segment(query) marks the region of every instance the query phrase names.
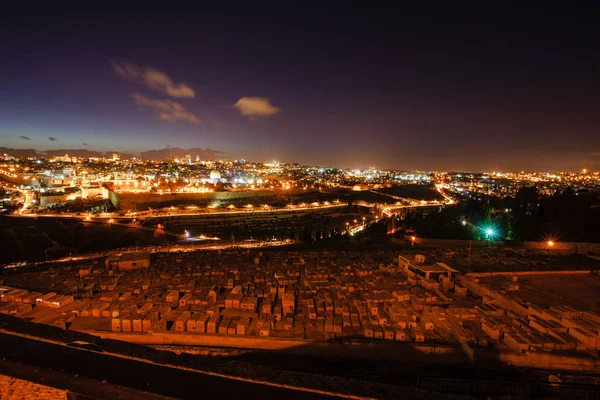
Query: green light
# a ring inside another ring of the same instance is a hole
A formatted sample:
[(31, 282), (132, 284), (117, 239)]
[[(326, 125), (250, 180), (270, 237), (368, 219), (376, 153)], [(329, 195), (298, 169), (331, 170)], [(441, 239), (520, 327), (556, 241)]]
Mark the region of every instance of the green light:
[(486, 228), (486, 233), (489, 237), (490, 236), (494, 235), (494, 231), (492, 229), (488, 228), (487, 230)]

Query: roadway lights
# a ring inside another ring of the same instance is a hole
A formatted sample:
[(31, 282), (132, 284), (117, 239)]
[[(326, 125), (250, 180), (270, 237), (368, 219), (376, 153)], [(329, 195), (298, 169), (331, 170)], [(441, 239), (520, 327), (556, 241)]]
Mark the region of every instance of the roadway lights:
[(190, 232), (187, 230), (184, 231), (184, 236), (187, 238), (191, 237), (190, 236)]
[(462, 220), (461, 223), (464, 227), (465, 226), (467, 225), (467, 221), (466, 220)]
[(486, 236), (486, 240), (493, 240), (494, 237), (498, 236), (498, 234), (494, 228), (492, 227), (489, 227), (482, 229)]
[(548, 247), (553, 247), (555, 243), (551, 240), (547, 242)]

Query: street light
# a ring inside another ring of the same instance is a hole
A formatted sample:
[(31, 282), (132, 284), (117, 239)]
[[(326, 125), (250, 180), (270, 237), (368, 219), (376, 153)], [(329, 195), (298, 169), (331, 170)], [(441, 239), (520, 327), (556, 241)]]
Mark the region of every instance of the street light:
[(554, 246), (555, 243), (551, 240), (550, 239), (547, 243), (548, 247), (550, 247), (550, 248)]
[(462, 225), (465, 226), (467, 225), (467, 221), (463, 219), (461, 222)]
[(485, 235), (485, 239), (488, 240), (493, 240), (494, 237), (498, 237), (499, 235), (494, 226), (491, 226), (489, 225), (485, 227), (479, 227), (479, 228)]

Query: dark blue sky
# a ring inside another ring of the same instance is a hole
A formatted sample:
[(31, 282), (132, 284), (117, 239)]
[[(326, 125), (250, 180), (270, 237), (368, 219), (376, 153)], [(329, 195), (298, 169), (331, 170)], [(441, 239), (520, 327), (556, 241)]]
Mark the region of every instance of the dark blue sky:
[[(155, 10), (85, 10), (44, 8), (32, 1), (0, 15), (0, 146), (17, 148), (118, 150), (134, 152), (171, 146), (219, 149), (234, 158), (286, 161), (345, 167), (383, 167), (403, 169), (508, 170), (600, 169), (600, 59), (598, 49), (598, 8), (484, 8), (474, 9), (440, 8), (432, 3), (415, 10), (393, 3), (352, 5), (339, 1), (326, 6), (301, 2), (267, 3), (174, 11), (163, 8)], [(131, 68), (120, 75), (118, 68)]]

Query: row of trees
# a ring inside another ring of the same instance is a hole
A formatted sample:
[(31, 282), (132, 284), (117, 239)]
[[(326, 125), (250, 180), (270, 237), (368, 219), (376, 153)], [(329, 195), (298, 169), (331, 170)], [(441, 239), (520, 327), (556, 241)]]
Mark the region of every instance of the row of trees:
[(452, 239), (485, 239), (487, 227), (492, 228), (497, 234), (498, 239), (525, 241), (553, 240), (587, 242), (600, 242), (600, 193), (576, 192), (569, 188), (557, 192), (550, 196), (539, 193), (535, 187), (526, 187), (519, 190), (515, 197), (505, 197), (483, 196), (478, 199), (467, 197), (460, 200), (458, 206), (445, 208), (440, 213), (431, 213), (423, 218), (413, 217), (402, 222), (405, 227), (414, 227), (417, 233), (422, 236)]

